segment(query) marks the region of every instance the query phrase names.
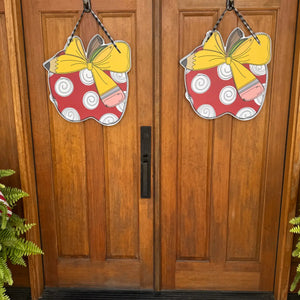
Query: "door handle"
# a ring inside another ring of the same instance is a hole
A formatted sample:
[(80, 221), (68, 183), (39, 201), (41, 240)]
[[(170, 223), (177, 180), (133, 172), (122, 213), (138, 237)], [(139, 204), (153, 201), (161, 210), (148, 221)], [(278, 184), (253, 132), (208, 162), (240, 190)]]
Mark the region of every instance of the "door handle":
[(149, 126), (142, 126), (141, 129), (141, 140), (140, 138), (141, 144), (141, 154), (140, 152), (141, 160), (141, 179), (140, 183), (141, 187), (141, 198), (151, 198), (151, 127)]
[(148, 162), (142, 162), (141, 165), (142, 168), (141, 173), (142, 173), (141, 180), (141, 197), (144, 198), (148, 198), (149, 194), (150, 195), (149, 191), (148, 174)]

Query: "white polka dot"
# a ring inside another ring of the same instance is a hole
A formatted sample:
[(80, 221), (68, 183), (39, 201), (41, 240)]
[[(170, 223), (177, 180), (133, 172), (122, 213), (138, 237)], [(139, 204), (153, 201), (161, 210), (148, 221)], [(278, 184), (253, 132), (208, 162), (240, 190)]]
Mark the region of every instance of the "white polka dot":
[(230, 65), (229, 65), (225, 63), (220, 65), (219, 65), (217, 69), (217, 72), (220, 79), (224, 80), (228, 80), (232, 78), (232, 74)]
[(74, 87), (72, 82), (70, 79), (63, 77), (61, 77), (56, 81), (55, 86), (55, 90), (58, 95), (62, 97), (67, 97), (71, 95), (74, 89)]
[(247, 120), (247, 119), (251, 119), (256, 113), (256, 112), (253, 108), (249, 107), (246, 107), (241, 109), (237, 112), (236, 116), (240, 119)]
[(62, 111), (62, 115), (67, 119), (71, 121), (78, 121), (80, 120), (80, 116), (76, 109), (69, 107), (70, 108), (66, 108)]
[(124, 101), (122, 102), (115, 107), (121, 112), (123, 112), (126, 104), (126, 101)]
[(99, 104), (99, 96), (96, 92), (92, 91), (89, 91), (85, 93), (83, 97), (83, 104), (85, 108), (89, 110), (93, 110), (97, 108)]
[(257, 76), (262, 76), (266, 74), (266, 66), (264, 65), (254, 65), (250, 64), (249, 66), (252, 73)]
[(91, 71), (87, 69), (84, 69), (79, 72), (80, 81), (85, 85), (91, 86), (90, 85), (94, 84), (94, 80), (93, 75)]
[(111, 125), (115, 123), (119, 120), (118, 118), (115, 114), (111, 113), (106, 113), (108, 114), (105, 114), (101, 117), (99, 121), (104, 125)]
[(127, 73), (120, 73), (114, 72), (110, 72), (111, 76), (111, 77), (115, 82), (119, 83), (123, 83), (127, 82)]
[(220, 91), (219, 98), (222, 104), (223, 103), (225, 105), (229, 105), (233, 103), (236, 99), (237, 93), (236, 89), (232, 86), (226, 86)]
[(211, 105), (207, 104), (202, 104), (204, 105), (199, 106), (197, 110), (197, 111), (202, 117), (207, 118), (212, 118), (216, 117), (216, 113), (214, 109)]
[(198, 94), (202, 94), (208, 91), (210, 87), (211, 83), (211, 82), (208, 76), (204, 74), (198, 74), (192, 79), (191, 86), (192, 90), (196, 93)]

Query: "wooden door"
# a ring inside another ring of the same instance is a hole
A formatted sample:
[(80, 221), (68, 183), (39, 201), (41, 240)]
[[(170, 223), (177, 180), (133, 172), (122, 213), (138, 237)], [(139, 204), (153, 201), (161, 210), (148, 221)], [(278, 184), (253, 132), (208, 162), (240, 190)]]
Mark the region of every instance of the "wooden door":
[[(269, 66), (269, 85), (264, 105), (259, 115), (251, 121), (241, 122), (227, 115), (215, 120), (204, 120), (197, 116), (185, 99), (184, 72), (177, 62), (202, 42), (206, 32), (211, 29), (224, 9), (225, 1), (191, 0), (162, 0), (162, 83), (161, 116), (161, 209), (162, 239), (162, 289), (246, 290), (272, 291), (273, 287), (281, 197), (290, 88), (297, 6), (297, 0), (251, 0), (236, 0), (235, 4), (256, 32), (266, 32), (271, 36), (272, 42), (273, 57)], [(219, 28), (225, 42), (230, 32), (239, 25), (248, 33), (232, 11), (226, 14)]]
[[(153, 206), (152, 199), (140, 199), (140, 126), (152, 124), (152, 2), (148, 0), (135, 1), (131, 0), (92, 1), (93, 9), (104, 23), (114, 39), (127, 41), (132, 49), (132, 66), (129, 75), (129, 96), (127, 108), (123, 118), (116, 126), (104, 127), (92, 119), (82, 123), (70, 123), (61, 118), (50, 101), (46, 73), (41, 64), (63, 48), (77, 21), (82, 10), (82, 0), (23, 0), (22, 4), (24, 25), (33, 137), (41, 231), (44, 262), (45, 282), (46, 286), (94, 286), (100, 288), (135, 288), (152, 289), (153, 266)], [(91, 15), (85, 14), (77, 34), (81, 36), (86, 47), (91, 37), (98, 32), (109, 42)]]

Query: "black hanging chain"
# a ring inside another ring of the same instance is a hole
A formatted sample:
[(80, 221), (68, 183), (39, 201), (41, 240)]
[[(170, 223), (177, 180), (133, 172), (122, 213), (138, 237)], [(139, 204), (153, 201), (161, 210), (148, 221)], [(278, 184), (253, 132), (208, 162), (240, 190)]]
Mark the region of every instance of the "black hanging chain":
[(219, 19), (217, 21), (212, 30), (209, 34), (206, 41), (208, 41), (213, 34), (217, 29), (225, 14), (228, 10), (227, 7), (223, 12)]
[(88, 13), (90, 12), (97, 22), (102, 29), (113, 45), (120, 54), (121, 52), (115, 43), (113, 39), (104, 26), (100, 20), (91, 8), (87, 9), (88, 8), (84, 8), (76, 24), (68, 41), (67, 47), (68, 46), (69, 46), (73, 39), (76, 31), (81, 21), (84, 14), (84, 13)]
[(257, 36), (254, 32), (241, 14), (235, 7), (232, 1), (228, 0), (227, 3), (226, 7), (219, 19), (217, 21), (212, 30), (209, 34), (206, 40), (207, 42), (213, 34), (217, 29), (220, 23), (224, 17), (225, 13), (228, 11), (234, 10), (235, 14), (239, 17), (242, 22), (246, 27), (259, 45), (260, 45), (260, 42)]
[(260, 46), (260, 42), (257, 36), (253, 31), (250, 26), (246, 21), (239, 11), (234, 7), (233, 8), (233, 9), (238, 17), (239, 17), (242, 22), (247, 28), (251, 34)]
[(69, 46), (74, 37), (76, 31), (78, 27), (85, 12), (85, 10), (83, 10), (73, 30), (70, 37), (69, 37), (67, 46)]
[(106, 29), (98, 17), (94, 12), (92, 9), (91, 11), (90, 11), (93, 16), (96, 20), (99, 25), (102, 29), (113, 45), (119, 53), (121, 53), (111, 36)]

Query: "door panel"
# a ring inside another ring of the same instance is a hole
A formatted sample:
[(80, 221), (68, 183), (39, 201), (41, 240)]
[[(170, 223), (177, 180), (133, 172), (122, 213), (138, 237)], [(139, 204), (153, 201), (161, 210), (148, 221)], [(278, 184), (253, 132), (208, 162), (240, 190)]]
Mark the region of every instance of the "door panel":
[[(132, 67), (129, 73), (129, 97), (126, 112), (120, 123), (112, 127), (103, 127), (92, 119), (82, 123), (70, 123), (62, 119), (48, 98), (48, 91), (46, 73), (41, 64), (63, 48), (76, 23), (82, 9), (82, 1), (50, 1), (26, 0), (22, 2), (27, 60), (37, 181), (42, 239), (44, 252), (45, 278), (46, 286), (92, 286), (112, 288), (152, 288), (153, 266), (153, 199), (140, 199), (139, 157), (140, 145), (139, 127), (144, 125), (152, 126), (152, 5), (150, 0), (134, 1), (128, 0), (94, 1), (93, 8), (115, 40), (126, 40), (132, 48)], [(80, 36), (86, 46), (92, 36), (98, 32), (109, 42), (91, 15), (86, 14), (76, 34)], [(150, 38), (144, 39), (145, 32)]]
[[(210, 121), (202, 119), (196, 115), (184, 97), (184, 71), (177, 62), (202, 42), (206, 32), (212, 28), (222, 12), (225, 1), (187, 1), (167, 0), (162, 2), (162, 93), (161, 116), (161, 184), (162, 262), (162, 289), (192, 289), (249, 290), (272, 291), (273, 285), (281, 195), (287, 122), (289, 103), (290, 78), (293, 55), (294, 39), (297, 1), (235, 1), (236, 6), (256, 32), (267, 32), (272, 40), (273, 59), (269, 65), (269, 83), (265, 104), (259, 115), (251, 121), (243, 122), (226, 116)], [(240, 26), (248, 34), (247, 30), (232, 12), (228, 12), (220, 25), (219, 29), (225, 40), (235, 27)]]

